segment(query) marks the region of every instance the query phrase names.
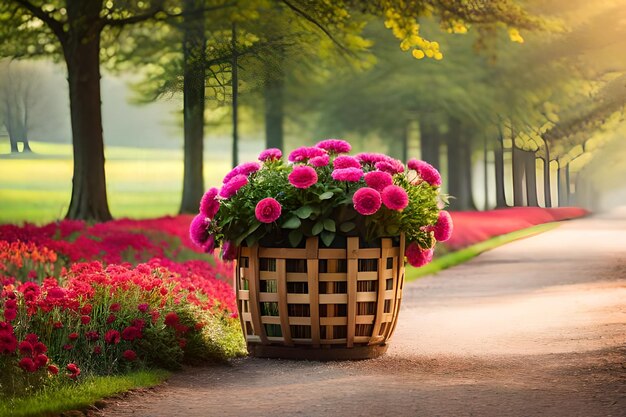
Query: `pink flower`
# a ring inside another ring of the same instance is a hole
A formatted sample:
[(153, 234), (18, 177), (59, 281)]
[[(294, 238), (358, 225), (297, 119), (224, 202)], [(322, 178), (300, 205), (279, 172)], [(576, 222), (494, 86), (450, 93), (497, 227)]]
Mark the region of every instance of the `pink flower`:
[(232, 260), (234, 260), (237, 256), (237, 248), (235, 244), (233, 242), (229, 241), (225, 241), (223, 245), (222, 252), (222, 259), (227, 261)]
[(147, 312), (149, 308), (149, 304), (145, 303), (143, 303), (138, 305), (138, 310), (143, 313)]
[(259, 201), (256, 206), (255, 211), (255, 215), (258, 220), (263, 223), (272, 223), (280, 217), (282, 208), (279, 202), (273, 198), (268, 197)]
[(413, 242), (406, 247), (405, 254), (409, 263), (410, 264), (415, 267), (420, 267), (425, 265), (429, 263), (432, 259), (434, 252), (432, 248), (430, 249), (422, 250), (417, 243)]
[(241, 164), (234, 168), (225, 176), (223, 180), (223, 184), (230, 182), (235, 176), (242, 175), (247, 176), (253, 172), (260, 170), (260, 165), (255, 162), (247, 162), (242, 164)]
[(367, 187), (363, 187), (356, 191), (353, 197), (353, 202), (355, 210), (359, 213), (363, 215), (371, 215), (377, 212), (381, 206), (382, 202), (381, 196), (379, 192), (372, 188)]
[(289, 155), (288, 160), (291, 162), (307, 162), (309, 159), (327, 154), (325, 150), (315, 147), (301, 147), (292, 151)]
[(359, 168), (345, 168), (343, 169), (335, 169), (332, 173), (332, 178), (338, 181), (358, 182), (363, 175), (363, 170)]
[(205, 253), (209, 253), (211, 254), (214, 252), (215, 248), (215, 239), (214, 235), (209, 235), (206, 242), (202, 245), (202, 249)]
[(414, 170), (417, 172), (421, 179), (433, 186), (440, 186), (442, 182), (440, 173), (430, 164), (424, 161), (419, 160), (415, 159), (410, 159), (407, 164), (410, 170)]
[(406, 192), (402, 187), (395, 185), (390, 185), (384, 189), (381, 195), (383, 204), (388, 208), (392, 210), (400, 211), (404, 209), (408, 204), (409, 200), (408, 196)]
[(244, 186), (248, 184), (248, 179), (246, 175), (238, 174), (232, 178), (229, 182), (225, 183), (219, 193), (220, 197), (227, 199), (233, 196)]
[(387, 172), (391, 174), (401, 173), (404, 172), (404, 165), (398, 160), (390, 158), (385, 161), (376, 162), (374, 165), (377, 170)]
[(450, 215), (447, 211), (443, 210), (439, 212), (438, 219), (434, 227), (434, 236), (436, 240), (442, 242), (447, 241), (451, 237), (453, 229), (453, 224), (452, 219)]
[(343, 140), (337, 139), (326, 139), (316, 144), (316, 147), (323, 149), (330, 153), (336, 153), (334, 154), (344, 153), (348, 153), (351, 149), (351, 145), (347, 142)]
[(376, 153), (361, 153), (354, 156), (363, 164), (365, 164), (373, 166), (378, 162), (382, 161), (386, 161), (390, 159), (390, 157), (384, 154)]
[(392, 185), (393, 181), (391, 174), (381, 171), (372, 171), (365, 174), (364, 178), (367, 185), (372, 188), (380, 192), (381, 192), (388, 186)]
[(278, 160), (282, 157), (282, 153), (280, 149), (276, 148), (270, 148), (261, 152), (261, 153), (258, 158), (260, 161), (265, 162), (269, 161)]
[(361, 164), (360, 164), (359, 160), (354, 157), (345, 155), (341, 155), (336, 158), (333, 162), (333, 166), (335, 169), (354, 168), (361, 168)]
[(207, 219), (204, 214), (197, 214), (193, 219), (190, 225), (189, 230), (189, 236), (192, 242), (196, 245), (201, 247), (208, 239), (209, 235), (207, 228), (208, 224)]
[(289, 181), (293, 186), (297, 188), (304, 189), (308, 188), (316, 183), (318, 179), (315, 169), (309, 166), (297, 166), (293, 168), (293, 170), (288, 177)]
[(218, 194), (219, 190), (213, 186), (204, 194), (201, 200), (199, 209), (199, 213), (207, 217), (212, 218), (216, 215), (219, 209), (220, 205), (219, 201), (216, 198)]
[(327, 154), (323, 155), (314, 157), (309, 160), (309, 164), (315, 167), (323, 167), (328, 165), (330, 160), (329, 156)]
[(132, 350), (125, 350), (123, 353), (123, 358), (127, 360), (128, 361), (133, 361), (137, 359), (137, 354)]

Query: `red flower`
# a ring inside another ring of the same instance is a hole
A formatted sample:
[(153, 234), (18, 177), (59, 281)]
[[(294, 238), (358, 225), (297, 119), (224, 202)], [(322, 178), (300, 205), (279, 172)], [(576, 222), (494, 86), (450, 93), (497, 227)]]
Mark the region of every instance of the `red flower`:
[(145, 320), (141, 319), (134, 319), (131, 321), (131, 325), (138, 328), (140, 330), (144, 328), (146, 323)]
[(93, 352), (94, 354), (98, 355), (102, 353), (102, 347), (98, 345), (94, 347)]
[(25, 340), (19, 343), (19, 348), (18, 346), (21, 355), (30, 357), (33, 353), (33, 347), (31, 343)]
[(171, 312), (167, 314), (166, 313), (165, 319), (164, 321), (166, 326), (175, 327), (179, 322), (179, 318), (176, 312)]
[(86, 315), (87, 315), (91, 314), (93, 307), (91, 304), (85, 304), (81, 309), (81, 314)]
[(53, 323), (53, 329), (60, 329), (64, 327), (63, 323), (59, 321)]
[(40, 342), (36, 342), (33, 346), (33, 350), (35, 354), (43, 354), (47, 352), (47, 347), (44, 343)]
[(71, 344), (65, 344), (63, 347), (64, 350), (68, 350), (68, 351), (73, 349), (75, 347)]
[(18, 344), (15, 336), (12, 330), (10, 332), (6, 331), (0, 331), (0, 354), (9, 354), (13, 353), (16, 349)]
[(34, 345), (35, 344), (39, 341), (38, 336), (34, 333), (30, 333), (25, 336), (25, 340)]
[(47, 290), (48, 298), (57, 299), (64, 298), (67, 292), (63, 289), (58, 287), (52, 287), (54, 288), (50, 288)]
[(85, 325), (89, 324), (91, 320), (90, 316), (86, 315), (82, 315), (84, 316), (81, 316), (81, 323)]
[(183, 349), (185, 348), (187, 344), (187, 340), (183, 338), (180, 338), (178, 341), (179, 346), (182, 350)]
[(112, 303), (109, 309), (112, 312), (116, 312), (120, 310), (121, 308), (121, 307), (120, 303)]
[(139, 311), (144, 313), (148, 311), (149, 307), (149, 305), (145, 303), (143, 303), (138, 305), (138, 309)]
[(37, 368), (34, 361), (30, 358), (29, 357), (25, 357), (20, 360), (18, 364), (20, 368), (28, 372), (34, 372), (38, 369)]
[(178, 324), (174, 326), (176, 327), (175, 328), (178, 333), (184, 334), (188, 332), (189, 331), (189, 327), (184, 325)]
[(85, 335), (86, 339), (90, 341), (95, 341), (99, 339), (99, 333), (95, 331), (89, 331), (85, 333)]
[(49, 358), (44, 354), (40, 354), (35, 357), (34, 362), (36, 366), (38, 369), (44, 366), (48, 363)]
[(198, 322), (194, 325), (194, 329), (197, 331), (202, 329), (205, 325), (205, 323), (203, 322)]
[(133, 361), (137, 359), (137, 357), (136, 353), (132, 350), (127, 350), (123, 352), (123, 357), (128, 361)]
[(115, 330), (111, 330), (107, 331), (104, 337), (105, 342), (109, 344), (118, 344), (120, 341), (120, 335), (119, 331)]
[(17, 310), (15, 309), (8, 309), (8, 308), (4, 310), (4, 317), (6, 321), (11, 321), (15, 319), (17, 315)]
[(69, 373), (66, 375), (71, 379), (76, 379), (81, 372), (80, 368), (75, 364), (73, 363), (69, 363), (66, 368)]
[(51, 365), (53, 364), (49, 365), (48, 366), (48, 371), (53, 375), (57, 375), (59, 371), (59, 368), (55, 365)]
[(78, 339), (79, 338), (79, 334), (77, 332), (73, 332), (68, 335), (68, 338), (73, 341)]
[(107, 324), (111, 324), (112, 323), (116, 320), (116, 316), (114, 314), (110, 314), (107, 319), (106, 322)]
[(160, 294), (164, 296), (168, 294), (168, 289), (164, 287), (161, 287), (160, 290)]
[(140, 329), (134, 326), (129, 326), (124, 329), (121, 334), (121, 338), (124, 340), (131, 341), (142, 336), (141, 331)]

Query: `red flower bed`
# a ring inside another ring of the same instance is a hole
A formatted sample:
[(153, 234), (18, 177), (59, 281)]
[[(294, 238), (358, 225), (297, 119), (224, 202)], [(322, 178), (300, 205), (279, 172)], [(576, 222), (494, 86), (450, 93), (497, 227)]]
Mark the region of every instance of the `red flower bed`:
[(453, 251), (488, 239), (497, 236), (533, 226), (538, 224), (575, 218), (587, 215), (589, 212), (581, 208), (572, 207), (554, 208), (518, 207), (485, 211), (451, 212), (454, 228), (451, 238), (444, 245)]

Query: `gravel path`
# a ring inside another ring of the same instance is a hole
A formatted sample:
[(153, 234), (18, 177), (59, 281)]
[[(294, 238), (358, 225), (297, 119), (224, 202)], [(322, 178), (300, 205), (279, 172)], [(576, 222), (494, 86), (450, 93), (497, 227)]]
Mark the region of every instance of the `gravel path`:
[(314, 363), (246, 358), (224, 365), (193, 368), (176, 374), (163, 386), (108, 401), (100, 416), (385, 416), (626, 416), (626, 208), (607, 215), (568, 222), (555, 230), (495, 249), (465, 264), (407, 285), (398, 326), (387, 354), (380, 359), (357, 362)]

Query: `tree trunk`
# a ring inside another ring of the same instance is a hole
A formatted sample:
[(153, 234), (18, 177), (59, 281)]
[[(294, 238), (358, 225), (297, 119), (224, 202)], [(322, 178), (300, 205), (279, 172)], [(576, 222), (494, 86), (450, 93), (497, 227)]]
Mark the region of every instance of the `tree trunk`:
[(238, 62), (237, 47), (236, 28), (236, 24), (232, 23), (232, 54), (231, 73), (232, 95), (232, 122), (233, 126), (232, 149), (232, 164), (233, 168), (238, 165), (238, 143), (239, 139), (238, 134)]
[(205, 99), (205, 61), (204, 57), (206, 44), (203, 13), (197, 11), (202, 8), (202, 0), (185, 0), (183, 4), (185, 10), (195, 10), (185, 15), (183, 26), (183, 51), (184, 81), (183, 86), (184, 116), (184, 167), (183, 188), (180, 213), (196, 213), (204, 191), (203, 170), (203, 143)]
[(283, 128), (284, 120), (284, 75), (278, 71), (272, 71), (266, 78), (264, 88), (265, 120), (265, 128), (266, 148), (276, 148), (284, 150), (284, 132)]
[(513, 181), (514, 206), (519, 207), (524, 206), (523, 180), (524, 172), (524, 156), (523, 151), (519, 149), (513, 144), (512, 151)]
[(570, 166), (569, 163), (568, 163), (565, 168), (565, 189), (566, 203), (568, 206), (572, 204), (572, 198), (573, 196), (571, 190)]
[(32, 153), (32, 149), (30, 148), (29, 141), (26, 137), (24, 137), (23, 142), (23, 148), (22, 152), (27, 152)]
[(536, 157), (535, 153), (531, 151), (524, 152), (525, 165), (524, 169), (525, 171), (526, 187), (527, 205), (533, 207), (538, 207), (537, 187), (536, 168)]
[(66, 218), (104, 221), (112, 219), (108, 206), (106, 186), (104, 149), (101, 110), (100, 75), (99, 59), (100, 45), (100, 27), (94, 24), (99, 18), (100, 6), (99, 2), (85, 2), (78, 0), (68, 0), (66, 4), (70, 30), (63, 46), (65, 59), (67, 64), (70, 101), (70, 110), (73, 141), (73, 166), (72, 195)]
[(448, 180), (448, 190), (453, 199), (451, 199), (450, 208), (453, 210), (476, 210), (473, 200), (472, 192), (471, 169), (471, 151), (468, 140), (462, 136), (461, 128), (459, 122), (451, 122), (450, 130), (447, 135)]
[(484, 180), (483, 184), (484, 188), (484, 210), (488, 210), (489, 206), (489, 192), (488, 169), (488, 153), (487, 138), (486, 135), (483, 139), (483, 172)]
[(9, 131), (8, 135), (9, 134), (10, 147), (11, 153), (19, 153), (18, 141)]
[(544, 195), (545, 207), (548, 208), (552, 207), (551, 184), (550, 156), (549, 145), (546, 140), (545, 149), (545, 155), (543, 172), (544, 190)]
[(567, 196), (568, 198), (568, 190), (569, 186), (567, 185), (566, 174), (567, 165), (564, 166), (560, 161), (559, 164), (557, 173), (558, 179), (558, 207), (564, 207), (568, 205)]
[(420, 130), (420, 141), (421, 159), (429, 163), (439, 170), (440, 166), (439, 140), (437, 126), (431, 121), (422, 119), (419, 124)]
[(494, 161), (495, 175), (496, 197), (496, 208), (502, 208), (507, 207), (506, 199), (505, 195), (504, 174), (504, 160), (503, 137), (500, 131), (498, 142), (494, 150)]
[(398, 139), (388, 141), (388, 146), (387, 150), (389, 155), (395, 158), (397, 158), (403, 161), (407, 161), (408, 155), (409, 136), (410, 128), (410, 123), (408, 122), (398, 121), (394, 128), (391, 132), (389, 132), (391, 136)]

